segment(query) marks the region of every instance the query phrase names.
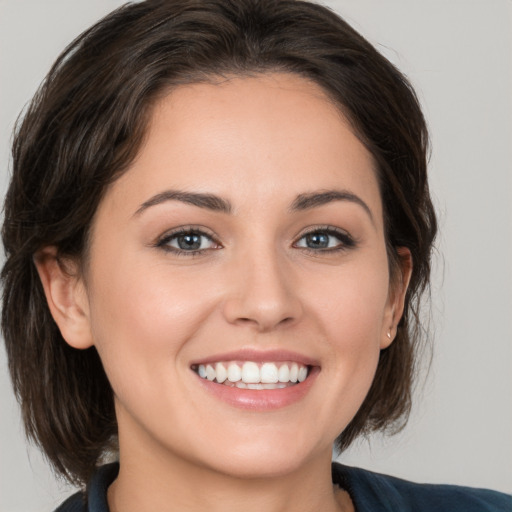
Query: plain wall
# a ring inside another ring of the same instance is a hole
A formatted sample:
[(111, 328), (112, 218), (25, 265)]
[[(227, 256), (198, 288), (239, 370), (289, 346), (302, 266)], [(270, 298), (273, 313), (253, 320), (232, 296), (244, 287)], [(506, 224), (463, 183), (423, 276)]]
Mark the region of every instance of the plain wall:
[[(508, 0), (334, 0), (323, 2), (340, 13), (408, 76), (416, 87), (432, 133), (431, 183), (440, 218), (439, 254), (431, 300), (434, 355), (428, 379), (417, 393), (414, 412), (407, 428), (394, 438), (375, 438), (371, 444), (360, 442), (341, 457), (341, 461), (417, 481), (453, 483), (485, 487), (512, 492), (512, 72), (512, 2)], [(122, 2), (113, 0), (0, 0), (0, 184), (2, 196), (8, 181), (10, 135), (17, 115), (29, 99), (60, 51), (81, 31)], [(0, 511), (5, 512), (25, 512), (51, 510), (72, 490), (56, 481), (35, 449), (26, 446), (7, 371), (5, 351), (0, 349)]]

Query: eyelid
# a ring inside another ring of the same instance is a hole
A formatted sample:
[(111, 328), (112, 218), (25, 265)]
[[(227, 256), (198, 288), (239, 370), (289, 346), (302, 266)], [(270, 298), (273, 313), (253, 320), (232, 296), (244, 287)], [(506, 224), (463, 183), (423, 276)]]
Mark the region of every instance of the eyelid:
[[(338, 227), (330, 225), (320, 225), (318, 226), (311, 226), (305, 229), (297, 236), (293, 245), (294, 246), (303, 250), (315, 253), (324, 253), (348, 250), (357, 246), (359, 242), (347, 231)], [(306, 236), (315, 233), (325, 233), (329, 235), (337, 237), (340, 241), (339, 245), (330, 248), (316, 249), (305, 247), (301, 247), (297, 245), (299, 241), (303, 239)]]
[[(223, 247), (216, 235), (209, 229), (203, 226), (197, 225), (184, 225), (169, 230), (158, 236), (154, 243), (152, 245), (154, 246), (175, 254), (180, 255), (194, 256), (211, 250), (215, 250)], [(209, 238), (217, 247), (213, 248), (192, 250), (188, 251), (182, 250), (168, 245), (168, 242), (172, 239), (180, 235), (186, 234), (190, 234), (192, 233)]]
[[(182, 255), (192, 257), (223, 247), (217, 236), (210, 229), (200, 225), (183, 225), (169, 230), (158, 236), (152, 245), (156, 247), (176, 255)], [(295, 239), (292, 246), (301, 250), (317, 254), (322, 253), (345, 251), (357, 246), (358, 242), (349, 232), (341, 228), (330, 225), (318, 225), (305, 228)], [(183, 234), (195, 234), (209, 238), (216, 246), (211, 248), (190, 250), (184, 250), (169, 245), (170, 240)], [(305, 237), (315, 233), (322, 233), (336, 237), (340, 243), (333, 247), (321, 248), (315, 248), (299, 246), (298, 243)]]

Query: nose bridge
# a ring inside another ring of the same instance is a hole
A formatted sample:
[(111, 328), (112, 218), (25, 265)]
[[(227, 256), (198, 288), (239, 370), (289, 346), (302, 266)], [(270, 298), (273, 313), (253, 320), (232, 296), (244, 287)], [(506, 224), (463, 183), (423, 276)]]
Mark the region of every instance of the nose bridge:
[(295, 288), (289, 261), (276, 245), (268, 242), (250, 250), (240, 251), (232, 261), (231, 284), (229, 294), (225, 303), (225, 315), (229, 322), (254, 325), (260, 332), (270, 330), (282, 324), (291, 322), (298, 319), (302, 311), (301, 304)]

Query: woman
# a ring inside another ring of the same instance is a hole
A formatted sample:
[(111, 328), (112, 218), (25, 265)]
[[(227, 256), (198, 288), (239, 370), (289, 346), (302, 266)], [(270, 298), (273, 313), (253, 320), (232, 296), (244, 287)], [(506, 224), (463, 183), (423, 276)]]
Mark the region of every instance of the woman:
[[(90, 483), (87, 493), (74, 496), (59, 510), (149, 510), (215, 508), (331, 510), (455, 510), (505, 509), (510, 499), (489, 491), (420, 486), (341, 466), (330, 467), (332, 442), (342, 451), (360, 434), (401, 427), (407, 418), (417, 342), (416, 305), (428, 281), (436, 224), (426, 181), (426, 128), (414, 94), (406, 80), (358, 34), (326, 9), (308, 3), (219, 1), (143, 2), (119, 10), (82, 35), (57, 62), (19, 127), (14, 144), (13, 177), (6, 201), (3, 329), (16, 391), (21, 399), (27, 431), (38, 441), (56, 469), (75, 482)], [(96, 469), (106, 452), (119, 449), (120, 463)]]

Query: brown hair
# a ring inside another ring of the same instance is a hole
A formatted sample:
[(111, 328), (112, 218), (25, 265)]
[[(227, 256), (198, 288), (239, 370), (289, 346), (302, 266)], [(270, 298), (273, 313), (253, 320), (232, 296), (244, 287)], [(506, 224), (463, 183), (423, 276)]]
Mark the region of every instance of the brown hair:
[(338, 449), (344, 449), (361, 433), (399, 428), (405, 424), (411, 405), (411, 392), (421, 328), (417, 315), (419, 300), (429, 282), (432, 245), (436, 230), (436, 219), (430, 199), (426, 175), (427, 130), (415, 93), (402, 74), (344, 21), (328, 9), (311, 3), (291, 0), (152, 0), (128, 4), (110, 14), (71, 43), (57, 60), (18, 125), (13, 146), (13, 173), (5, 204), (5, 217), (2, 234), (7, 258), (2, 272), (3, 298), (2, 326), (15, 393), (20, 401), (27, 434), (39, 444), (56, 469), (74, 482), (85, 482), (117, 433), (112, 391), (95, 348), (78, 351), (65, 344), (49, 310), (33, 260), (36, 250), (54, 244), (62, 256), (85, 258), (91, 221), (106, 189), (131, 163), (141, 144), (151, 108), (157, 97), (175, 86), (230, 75), (247, 75), (276, 71), (294, 73), (318, 83), (340, 107), (376, 161), (383, 202), (390, 271), (397, 267), (397, 247), (409, 247), (414, 264), (403, 315), (394, 342), (382, 352), (373, 385), (355, 418), (338, 438)]

